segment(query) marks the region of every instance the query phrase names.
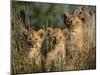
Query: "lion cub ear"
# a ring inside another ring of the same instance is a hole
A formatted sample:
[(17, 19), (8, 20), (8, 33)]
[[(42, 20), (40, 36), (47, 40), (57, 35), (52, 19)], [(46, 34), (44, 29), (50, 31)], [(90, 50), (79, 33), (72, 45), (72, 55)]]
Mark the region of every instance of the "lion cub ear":
[(84, 14), (82, 8), (83, 7), (81, 7), (77, 8), (74, 12), (74, 15), (78, 16), (84, 23), (85, 19)]
[(53, 34), (53, 28), (49, 27), (47, 29), (47, 35), (51, 34), (52, 32)]
[(39, 29), (41, 30), (38, 30), (40, 36), (43, 40), (45, 37), (45, 31), (43, 29)]
[(62, 31), (65, 37), (68, 38), (69, 34), (69, 30), (67, 29), (63, 29)]
[(25, 29), (23, 29), (22, 33), (26, 39), (27, 36), (28, 38), (29, 32), (29, 31)]
[(72, 15), (67, 12), (64, 12), (64, 13), (63, 17), (64, 21), (65, 24), (66, 20), (68, 20)]
[(82, 14), (82, 9), (83, 8), (79, 7), (78, 8), (74, 10), (74, 15), (76, 15), (77, 16)]

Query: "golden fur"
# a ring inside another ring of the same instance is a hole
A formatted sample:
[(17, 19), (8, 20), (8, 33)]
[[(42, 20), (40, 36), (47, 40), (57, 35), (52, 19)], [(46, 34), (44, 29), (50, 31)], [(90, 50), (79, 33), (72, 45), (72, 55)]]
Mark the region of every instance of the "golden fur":
[(41, 51), (41, 47), (42, 43), (45, 38), (45, 33), (43, 29), (38, 30), (40, 31), (30, 31), (27, 33), (24, 34), (28, 37), (26, 39), (28, 40), (26, 40), (28, 47), (29, 53), (28, 58), (29, 56), (30, 60), (33, 60), (33, 64), (34, 64), (39, 67), (41, 67), (41, 62), (42, 64), (41, 60), (42, 56)]
[[(47, 29), (49, 30), (49, 34), (51, 35), (49, 35), (51, 38), (52, 46), (51, 50), (49, 50), (48, 54), (47, 52), (46, 63), (47, 71), (50, 71), (51, 66), (53, 65), (53, 66), (57, 67), (58, 64), (60, 67), (58, 67), (59, 69), (57, 70), (61, 70), (61, 66), (60, 66), (63, 62), (64, 63), (66, 51), (65, 48), (65, 44), (66, 40), (65, 39), (65, 35), (63, 31), (59, 28), (51, 29), (53, 28), (49, 29), (51, 28)], [(50, 65), (51, 63), (52, 65)], [(62, 64), (62, 66), (63, 66), (63, 65)], [(56, 69), (55, 68), (55, 70), (56, 70)]]

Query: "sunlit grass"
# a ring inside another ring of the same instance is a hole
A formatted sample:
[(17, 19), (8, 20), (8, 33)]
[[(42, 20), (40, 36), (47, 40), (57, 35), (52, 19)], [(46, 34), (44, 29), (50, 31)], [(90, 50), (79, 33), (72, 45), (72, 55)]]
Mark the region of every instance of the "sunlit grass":
[[(25, 21), (25, 25), (23, 22), (21, 18), (19, 13), (20, 11), (21, 10), (17, 8), (13, 9), (12, 14), (12, 27), (11, 36), (12, 42), (11, 40), (12, 50), (12, 70), (14, 74), (19, 73), (27, 73), (38, 72), (55, 71), (61, 71), (72, 70), (89, 69), (95, 69), (96, 65), (96, 51), (94, 47), (91, 47), (95, 45), (93, 44), (92, 44), (90, 40), (88, 40), (90, 37), (85, 38), (84, 42), (85, 44), (84, 48), (86, 52), (82, 53), (76, 52), (72, 51), (74, 52), (69, 51), (66, 56), (66, 59), (62, 59), (62, 55), (60, 58), (59, 56), (59, 62), (57, 64), (53, 64), (55, 63), (51, 61), (47, 63), (49, 63), (50, 64), (45, 67), (45, 63), (47, 62), (45, 58), (43, 58), (43, 63), (40, 67), (36, 67), (38, 66), (33, 62), (36, 60), (31, 61), (29, 60), (27, 54), (28, 56), (29, 50), (28, 51), (27, 46), (25, 38), (23, 34), (24, 29), (30, 30), (32, 30), (30, 29), (35, 30), (34, 27), (33, 28), (30, 22), (30, 19), (27, 12), (28, 12), (24, 6), (23, 8), (26, 16)], [(46, 43), (45, 41), (45, 50), (47, 54), (51, 49), (53, 45), (52, 42), (48, 36), (46, 36), (45, 39)], [(42, 29), (44, 29), (46, 33), (47, 31), (48, 26), (49, 28), (49, 22), (51, 28), (54, 28), (53, 17), (52, 15), (50, 18), (50, 23), (48, 19), (47, 19), (45, 24), (43, 25)], [(86, 33), (85, 36), (86, 36), (90, 33)], [(95, 34), (96, 33), (92, 34), (95, 35)], [(55, 61), (57, 61), (56, 58)]]

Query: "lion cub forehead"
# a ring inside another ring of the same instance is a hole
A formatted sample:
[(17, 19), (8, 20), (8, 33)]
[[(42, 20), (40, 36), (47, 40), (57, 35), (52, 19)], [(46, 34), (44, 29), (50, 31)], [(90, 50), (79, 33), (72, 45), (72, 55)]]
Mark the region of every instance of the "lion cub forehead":
[(55, 27), (54, 32), (59, 33), (59, 32), (62, 33), (62, 30), (60, 28), (56, 28)]
[(32, 33), (32, 37), (34, 37), (44, 39), (45, 37), (45, 31), (42, 29), (41, 29), (37, 31), (33, 31)]
[(39, 33), (40, 32), (34, 31), (31, 33), (33, 37), (39, 37), (40, 36)]

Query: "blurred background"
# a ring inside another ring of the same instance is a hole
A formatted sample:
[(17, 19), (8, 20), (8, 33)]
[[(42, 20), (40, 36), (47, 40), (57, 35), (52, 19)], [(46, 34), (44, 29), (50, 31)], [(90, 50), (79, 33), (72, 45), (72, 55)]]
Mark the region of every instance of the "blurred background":
[[(46, 27), (59, 27), (64, 28), (63, 17), (62, 17), (64, 12), (67, 10), (67, 12), (68, 12), (72, 13), (75, 8), (79, 6), (73, 5), (69, 4), (71, 5), (60, 4), (59, 6), (59, 4), (49, 3), (44, 3), (34, 2), (36, 3), (32, 2), (24, 2), (18, 1), (20, 2), (16, 1), (13, 1), (12, 4), (12, 15), (15, 19), (16, 18), (15, 15), (19, 16), (17, 17), (21, 19), (22, 19), (23, 23), (25, 24), (26, 28), (29, 27), (37, 30), (38, 29), (48, 26)], [(12, 28), (14, 27), (12, 24)]]

